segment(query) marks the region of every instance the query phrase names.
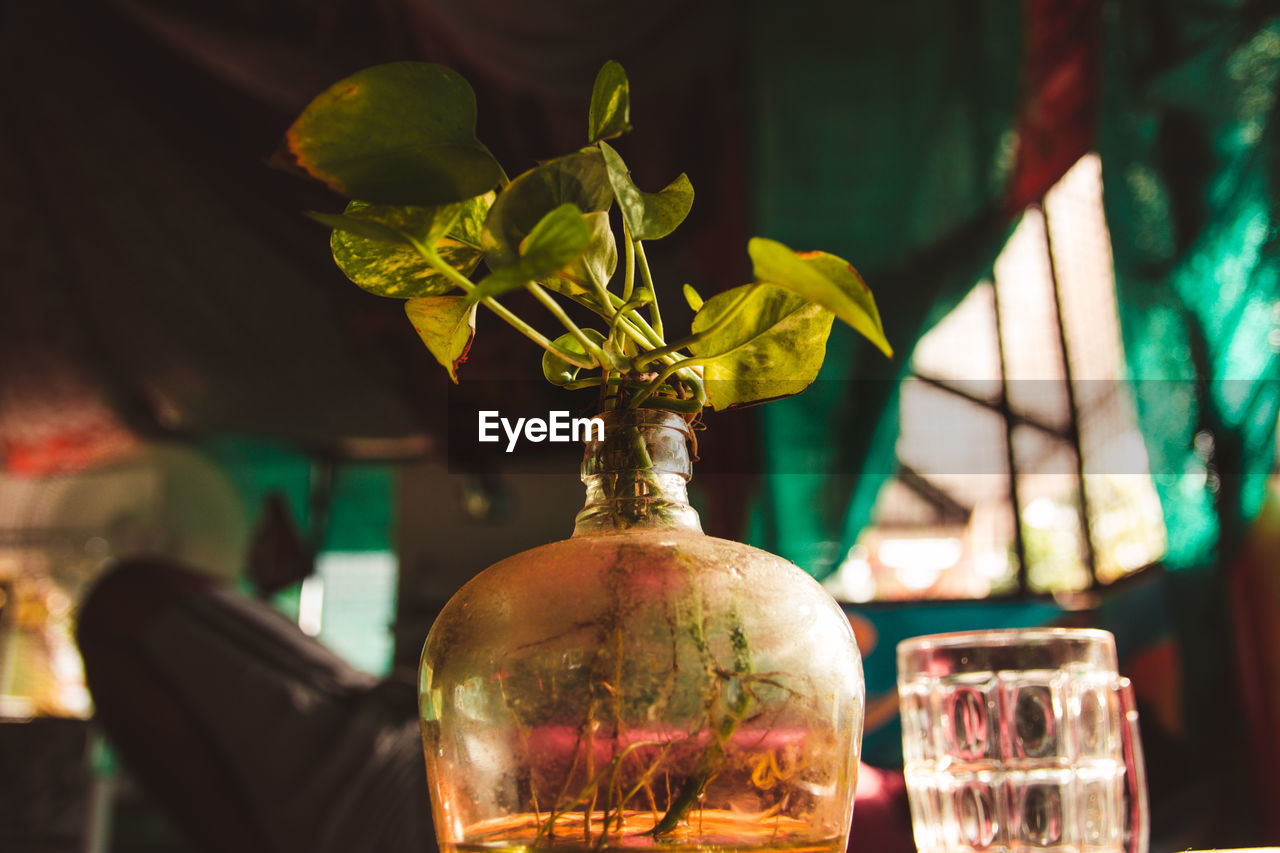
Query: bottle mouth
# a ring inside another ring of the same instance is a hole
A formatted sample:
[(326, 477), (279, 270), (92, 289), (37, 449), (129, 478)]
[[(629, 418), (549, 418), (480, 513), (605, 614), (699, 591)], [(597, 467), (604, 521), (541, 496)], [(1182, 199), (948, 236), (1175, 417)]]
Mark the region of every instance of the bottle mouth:
[(679, 414), (657, 409), (617, 409), (599, 415), (605, 429), (589, 431), (580, 475), (587, 491), (586, 502), (576, 520), (574, 535), (646, 529), (702, 531), (695, 512), (688, 504), (686, 485), (691, 476), (690, 441), (692, 433), (688, 422)]
[(584, 482), (590, 477), (602, 474), (642, 471), (677, 475), (688, 481), (691, 475), (689, 444), (692, 434), (688, 421), (679, 414), (659, 409), (614, 409), (596, 416), (604, 423), (603, 439), (591, 438), (586, 443), (581, 473)]
[(692, 431), (687, 420), (681, 414), (662, 409), (636, 408), (617, 408), (595, 415), (605, 424), (606, 436), (610, 427), (632, 426), (641, 427), (669, 428), (679, 431), (687, 439), (692, 437)]

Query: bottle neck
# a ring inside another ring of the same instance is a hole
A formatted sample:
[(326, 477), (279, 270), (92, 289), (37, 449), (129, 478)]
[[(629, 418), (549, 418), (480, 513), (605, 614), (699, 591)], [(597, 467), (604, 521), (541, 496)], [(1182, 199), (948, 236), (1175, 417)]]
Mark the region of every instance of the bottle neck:
[(586, 502), (576, 518), (574, 536), (634, 530), (680, 530), (702, 532), (697, 512), (688, 504), (687, 483), (692, 474), (688, 445), (691, 434), (687, 421), (678, 414), (659, 410), (618, 409), (597, 416), (604, 423), (603, 438), (587, 441), (581, 477), (586, 487)]

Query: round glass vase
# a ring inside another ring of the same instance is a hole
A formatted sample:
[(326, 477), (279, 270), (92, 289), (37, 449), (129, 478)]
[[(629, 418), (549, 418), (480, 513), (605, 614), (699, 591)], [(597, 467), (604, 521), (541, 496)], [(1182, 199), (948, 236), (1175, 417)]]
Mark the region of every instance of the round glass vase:
[(658, 410), (616, 410), (604, 414), (604, 440), (588, 441), (581, 475), (588, 493), (571, 538), (511, 556), (477, 575), (449, 601), (427, 636), (420, 671), (420, 717), (437, 834), (442, 850), (785, 850), (844, 851), (849, 835), (864, 708), (861, 659), (846, 617), (822, 587), (795, 565), (759, 549), (705, 535), (687, 499), (689, 426), (681, 416)]

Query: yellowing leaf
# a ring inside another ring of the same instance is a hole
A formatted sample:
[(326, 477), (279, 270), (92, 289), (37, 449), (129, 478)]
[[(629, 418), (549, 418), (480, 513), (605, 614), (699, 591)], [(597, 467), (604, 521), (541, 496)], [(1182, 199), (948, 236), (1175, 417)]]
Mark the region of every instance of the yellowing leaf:
[(770, 285), (746, 285), (718, 294), (705, 302), (692, 321), (693, 332), (710, 332), (706, 338), (690, 345), (689, 350), (695, 357), (706, 360), (702, 367), (707, 399), (716, 410), (792, 395), (801, 391), (815, 380), (824, 358), (826, 341), (834, 318), (832, 312), (788, 290)]
[(486, 192), (499, 182), (503, 170), (475, 136), (476, 106), (472, 88), (459, 74), (445, 67), (421, 62), (395, 62), (368, 68), (338, 82), (314, 99), (288, 130), (285, 139), (286, 151), (279, 155), (349, 198), (390, 205), (431, 205), (461, 201)]
[(476, 305), (467, 303), (463, 296), (445, 296), (414, 297), (405, 303), (406, 314), (420, 337), (438, 362), (444, 366), (453, 382), (458, 383), (456, 368), (465, 360), (475, 334)]
[[(452, 266), (465, 276), (475, 269), (482, 254), (474, 245), (476, 221), (487, 211), (493, 197), (491, 193), (459, 204), (436, 207), (373, 206), (360, 202), (351, 202), (342, 216), (312, 217), (334, 227), (330, 244), (335, 261), (350, 280), (369, 292), (392, 298), (408, 298), (443, 294), (456, 287), (452, 281), (428, 263), (409, 242), (407, 235), (426, 245), (433, 245), (443, 261)], [(372, 228), (384, 229), (399, 238), (395, 243)]]
[(748, 250), (753, 263), (755, 277), (758, 282), (776, 285), (793, 291), (829, 309), (838, 317), (873, 343), (887, 356), (892, 356), (892, 350), (885, 336), (879, 314), (870, 290), (855, 269), (840, 257), (823, 252), (797, 253), (777, 241), (756, 237), (749, 242)]

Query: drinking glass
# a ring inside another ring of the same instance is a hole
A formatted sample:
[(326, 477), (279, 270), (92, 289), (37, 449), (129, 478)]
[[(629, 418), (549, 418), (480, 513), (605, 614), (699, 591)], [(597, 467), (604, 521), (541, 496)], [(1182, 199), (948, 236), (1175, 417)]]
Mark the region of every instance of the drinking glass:
[(1148, 830), (1145, 777), (1130, 682), (1118, 675), (1114, 638), (1106, 631), (1081, 629), (1016, 629), (922, 636), (900, 642), (897, 656), (906, 779), (916, 845), (922, 853), (1029, 850), (1146, 853)]

